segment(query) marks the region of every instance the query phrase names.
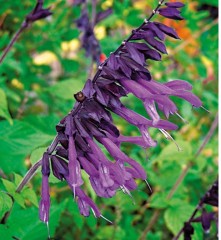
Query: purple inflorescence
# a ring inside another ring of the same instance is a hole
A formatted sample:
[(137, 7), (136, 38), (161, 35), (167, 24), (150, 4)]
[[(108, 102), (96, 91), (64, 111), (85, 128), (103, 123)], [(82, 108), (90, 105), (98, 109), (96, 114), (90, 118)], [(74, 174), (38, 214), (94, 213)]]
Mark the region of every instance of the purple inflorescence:
[[(195, 107), (201, 107), (201, 101), (191, 91), (192, 88), (190, 84), (182, 80), (175, 80), (164, 84), (154, 81), (149, 71), (146, 67), (146, 60), (150, 60), (161, 61), (161, 54), (167, 53), (164, 41), (166, 35), (175, 39), (179, 38), (175, 30), (161, 23), (155, 22), (150, 22), (151, 17), (137, 29), (132, 32), (132, 34), (104, 63), (100, 65), (98, 71), (93, 80), (88, 79), (82, 92), (75, 95), (77, 102), (72, 110), (56, 127), (59, 143), (55, 151), (50, 157), (51, 166), (53, 175), (60, 180), (66, 180), (71, 189), (76, 200), (81, 214), (85, 216), (90, 215), (90, 208), (96, 217), (103, 217), (95, 204), (86, 194), (82, 189), (83, 182), (81, 172), (85, 171), (96, 194), (101, 197), (108, 198), (113, 197), (119, 189), (131, 196), (130, 191), (137, 189), (136, 179), (146, 180), (147, 176), (146, 173), (140, 164), (125, 154), (120, 148), (121, 142), (127, 142), (147, 148), (156, 146), (157, 142), (150, 137), (149, 128), (157, 128), (168, 138), (173, 139), (167, 131), (177, 129), (176, 125), (166, 120), (161, 119), (159, 112), (161, 111), (167, 119), (172, 114), (176, 114), (179, 116), (176, 105), (170, 98), (172, 95), (185, 100)], [(138, 128), (141, 134), (140, 136), (122, 136), (112, 120), (111, 111)], [(147, 118), (126, 107), (121, 101), (121, 98), (126, 96), (131, 93), (142, 101), (149, 117)], [(183, 3), (166, 3), (164, 7), (162, 3), (157, 7), (155, 12), (172, 19), (182, 19), (180, 12), (177, 8), (183, 7)], [(42, 221), (48, 221), (48, 211), (49, 205), (47, 184), (48, 172), (43, 171), (43, 186), (42, 199), (40, 209)], [(107, 157), (101, 149), (101, 144), (113, 159), (111, 160)], [(45, 164), (43, 160), (43, 170)]]

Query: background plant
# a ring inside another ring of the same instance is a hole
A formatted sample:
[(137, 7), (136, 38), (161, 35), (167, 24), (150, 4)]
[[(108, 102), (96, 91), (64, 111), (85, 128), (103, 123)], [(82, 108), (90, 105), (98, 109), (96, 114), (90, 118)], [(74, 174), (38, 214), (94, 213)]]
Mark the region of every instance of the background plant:
[[(69, 192), (62, 183), (54, 185), (52, 191), (54, 208), (51, 217), (51, 233), (57, 237), (62, 236), (66, 239), (78, 238), (86, 240), (89, 235), (97, 239), (108, 238), (122, 239), (130, 237), (135, 239), (143, 233), (155, 211), (159, 211), (159, 218), (147, 233), (148, 239), (168, 239), (182, 227), (182, 223), (188, 219), (187, 213), (191, 213), (200, 198), (216, 178), (217, 170), (217, 134), (213, 137), (197, 159), (192, 158), (209, 130), (217, 110), (217, 37), (216, 2), (208, 4), (204, 1), (190, 1), (184, 11), (184, 15), (187, 19), (178, 30), (180, 37), (186, 39), (179, 44), (167, 42), (170, 51), (169, 59), (160, 63), (151, 64), (151, 71), (157, 80), (165, 81), (180, 76), (193, 84), (195, 92), (202, 100), (211, 113), (207, 115), (204, 111), (193, 110), (180, 100), (181, 112), (190, 123), (186, 125), (177, 121), (181, 131), (175, 134), (176, 139), (181, 139), (180, 144), (184, 151), (180, 153), (158, 133), (154, 133), (159, 143), (158, 147), (148, 152), (149, 160), (145, 163), (146, 153), (138, 147), (124, 147), (126, 152), (142, 163), (148, 173), (151, 184), (154, 188), (154, 193), (151, 197), (147, 196), (148, 192), (144, 184), (140, 186), (140, 190), (135, 193), (136, 205), (132, 206), (129, 198), (122, 198), (120, 194), (113, 199), (105, 201), (104, 214), (113, 220), (117, 214), (114, 226), (107, 226), (105, 222), (98, 221), (99, 229), (96, 225), (96, 220), (91, 217), (84, 219), (79, 215), (75, 205), (69, 197)], [(64, 1), (46, 1), (46, 6), (51, 6), (54, 13), (52, 17), (45, 21), (36, 22), (29, 31), (25, 31), (0, 68), (1, 75), (0, 79), (1, 89), (0, 115), (8, 120), (0, 121), (1, 129), (1, 140), (0, 147), (2, 183), (1, 188), (12, 193), (15, 200), (13, 210), (7, 221), (7, 225), (0, 225), (2, 234), (17, 236), (24, 238), (39, 239), (39, 231), (43, 238), (47, 235), (46, 228), (38, 221), (37, 210), (37, 197), (31, 188), (26, 188), (21, 195), (13, 193), (17, 184), (25, 173), (28, 166), (39, 158), (56, 133), (54, 126), (73, 106), (73, 93), (81, 90), (88, 73), (82, 69), (89, 69), (91, 62), (90, 58), (85, 58), (84, 51), (78, 48), (79, 44), (78, 37), (79, 33), (72, 21), (81, 15), (78, 7), (73, 8)], [(107, 55), (117, 47), (122, 40), (122, 36), (128, 35), (131, 29), (139, 25), (150, 11), (149, 6), (154, 6), (154, 1), (146, 2), (142, 1), (118, 3), (104, 0), (100, 5), (101, 10), (113, 6), (113, 14), (96, 27), (97, 37), (101, 43), (102, 52)], [(2, 4), (0, 21), (1, 31), (0, 47), (3, 49), (26, 15), (33, 7), (29, 1), (14, 1), (12, 6), (10, 2)], [(165, 197), (170, 191), (182, 171), (190, 163), (188, 173), (169, 201)], [(126, 101), (137, 111), (144, 114), (139, 102), (130, 96)], [(4, 205), (2, 216), (12, 206), (8, 196), (1, 192), (1, 199), (8, 199), (8, 204)], [(128, 135), (135, 130), (131, 127), (125, 128), (123, 121), (116, 119), (119, 128), (123, 128)], [(32, 188), (40, 188), (40, 174), (31, 183)], [(199, 225), (196, 230), (195, 238), (202, 239), (202, 232)], [(99, 205), (103, 206), (103, 200), (96, 199)], [(23, 226), (19, 219), (22, 217)], [(179, 219), (175, 220), (179, 213)]]

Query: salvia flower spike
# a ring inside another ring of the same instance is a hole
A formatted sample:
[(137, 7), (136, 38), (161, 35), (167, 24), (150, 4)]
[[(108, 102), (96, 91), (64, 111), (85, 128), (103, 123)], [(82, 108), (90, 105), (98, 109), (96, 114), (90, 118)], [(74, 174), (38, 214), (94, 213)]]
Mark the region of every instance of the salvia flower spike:
[[(174, 114), (183, 119), (179, 114), (177, 107), (170, 97), (175, 96), (185, 100), (195, 107), (201, 107), (201, 100), (191, 92), (193, 86), (182, 80), (176, 80), (165, 83), (160, 83), (154, 80), (145, 64), (147, 60), (161, 61), (161, 55), (167, 53), (164, 41), (166, 36), (179, 39), (175, 30), (161, 23), (150, 21), (158, 13), (166, 17), (181, 21), (180, 8), (185, 6), (180, 2), (164, 4), (161, 0), (149, 18), (145, 19), (142, 25), (133, 31), (131, 35), (100, 65), (93, 79), (88, 79), (82, 91), (74, 95), (76, 100), (74, 107), (67, 116), (63, 118), (56, 127), (58, 144), (53, 152), (44, 154), (42, 161), (42, 172), (43, 176), (42, 189), (42, 198), (40, 204), (40, 217), (43, 222), (48, 222), (50, 201), (49, 199), (48, 178), (50, 171), (49, 159), (51, 163), (51, 171), (56, 178), (67, 181), (79, 208), (80, 213), (84, 216), (90, 216), (90, 209), (95, 216), (106, 219), (92, 200), (83, 189), (84, 184), (80, 172), (85, 171), (88, 176), (91, 185), (98, 197), (109, 198), (114, 196), (119, 189), (132, 198), (131, 191), (137, 189), (136, 179), (140, 179), (146, 182), (147, 186), (151, 189), (147, 181), (147, 174), (140, 164), (125, 154), (120, 148), (121, 143), (126, 142), (138, 145), (146, 149), (157, 145), (156, 141), (150, 136), (149, 128), (157, 128), (169, 139), (175, 141), (167, 130), (176, 130), (177, 126), (167, 120), (161, 119), (159, 111), (163, 112), (167, 119)], [(138, 128), (140, 132), (140, 136), (131, 137), (122, 135), (113, 122), (111, 111)], [(142, 101), (148, 115), (149, 119), (124, 106), (120, 99), (130, 93), (131, 93)], [(101, 151), (100, 144), (106, 149), (112, 157), (112, 161)]]

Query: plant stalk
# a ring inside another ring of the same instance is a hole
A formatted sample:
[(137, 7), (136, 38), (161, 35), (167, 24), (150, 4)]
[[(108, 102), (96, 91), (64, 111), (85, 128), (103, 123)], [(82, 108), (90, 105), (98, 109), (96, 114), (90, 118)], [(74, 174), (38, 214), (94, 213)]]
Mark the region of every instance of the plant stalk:
[[(39, 160), (31, 167), (22, 180), (18, 186), (16, 190), (17, 193), (21, 192), (24, 187), (32, 178), (35, 174), (38, 169), (41, 165), (42, 161), (42, 159)], [(49, 147), (48, 146), (47, 152), (49, 155), (52, 154), (58, 144), (58, 137), (56, 136)]]

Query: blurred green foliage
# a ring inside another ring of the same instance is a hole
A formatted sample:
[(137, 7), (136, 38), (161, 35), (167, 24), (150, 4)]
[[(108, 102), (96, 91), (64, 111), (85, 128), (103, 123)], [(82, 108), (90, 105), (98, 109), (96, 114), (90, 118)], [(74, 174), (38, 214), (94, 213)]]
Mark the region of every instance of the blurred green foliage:
[[(71, 192), (63, 182), (57, 183), (51, 177), (51, 197), (50, 234), (56, 239), (114, 239), (118, 240), (139, 239), (144, 231), (149, 225), (154, 212), (159, 211), (159, 216), (144, 239), (156, 240), (161, 239), (171, 239), (178, 231), (191, 214), (200, 199), (217, 177), (218, 145), (217, 131), (197, 159), (193, 157), (210, 128), (218, 108), (218, 63), (218, 31), (216, 13), (218, 4), (218, 0), (187, 1), (183, 13), (186, 20), (180, 23), (164, 20), (164, 23), (176, 28), (182, 41), (167, 41), (169, 56), (165, 56), (162, 62), (149, 62), (150, 68), (155, 79), (163, 82), (176, 78), (188, 80), (193, 86), (193, 92), (201, 98), (206, 108), (210, 110), (210, 114), (200, 109), (192, 109), (190, 105), (179, 99), (176, 102), (181, 114), (190, 124), (185, 124), (175, 117), (169, 119), (179, 125), (179, 131), (172, 134), (183, 149), (182, 153), (178, 152), (174, 143), (169, 142), (156, 130), (151, 131), (153, 138), (158, 141), (158, 146), (146, 152), (137, 146), (123, 145), (123, 150), (143, 165), (148, 174), (148, 179), (153, 189), (152, 196), (143, 182), (139, 182), (139, 189), (133, 193), (136, 202), (134, 206), (129, 197), (120, 192), (112, 199), (101, 199), (96, 197), (88, 182), (86, 174), (84, 188), (100, 207), (103, 215), (115, 222), (112, 226), (101, 220), (93, 217), (83, 218), (79, 213)], [(15, 192), (15, 188), (28, 169), (41, 155), (56, 134), (55, 124), (72, 109), (74, 101), (73, 94), (80, 90), (87, 78), (92, 59), (85, 57), (84, 52), (80, 47), (79, 37), (80, 33), (73, 22), (80, 14), (79, 6), (74, 8), (64, 0), (47, 0), (44, 5), (52, 7), (53, 15), (47, 19), (36, 22), (22, 34), (0, 67), (0, 172), (1, 176), (0, 187), (0, 219), (13, 207), (6, 224), (0, 224), (0, 239), (30, 239), (34, 240), (47, 239), (47, 228), (38, 218), (38, 203), (41, 178), (39, 172), (29, 185), (19, 194)], [(96, 36), (100, 41), (103, 53), (108, 56), (130, 32), (135, 27), (139, 25), (156, 4), (156, 0), (120, 1), (103, 0), (99, 1), (99, 9), (113, 8), (114, 13), (95, 27)], [(4, 49), (15, 32), (20, 26), (25, 16), (34, 6), (34, 1), (6, 1), (0, 0), (0, 50)], [(176, 180), (189, 163), (193, 164), (184, 179), (170, 200), (167, 197)], [(145, 111), (140, 101), (131, 96), (123, 101), (131, 108), (144, 115)], [(115, 117), (116, 124), (125, 135), (137, 135), (135, 127), (125, 125), (124, 121)], [(193, 240), (203, 240), (202, 227), (196, 224)], [(215, 225), (208, 239), (215, 239)], [(14, 198), (14, 207), (10, 195)]]

